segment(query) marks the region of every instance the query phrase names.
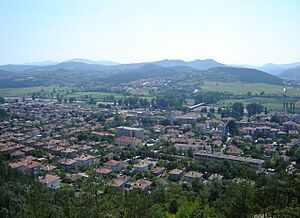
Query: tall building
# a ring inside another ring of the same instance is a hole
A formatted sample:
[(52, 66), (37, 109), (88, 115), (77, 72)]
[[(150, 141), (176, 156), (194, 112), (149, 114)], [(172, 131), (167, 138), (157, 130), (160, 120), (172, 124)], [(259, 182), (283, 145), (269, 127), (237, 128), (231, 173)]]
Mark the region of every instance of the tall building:
[(128, 127), (120, 126), (122, 127), (117, 127), (116, 130), (116, 136), (117, 138), (123, 136), (131, 137), (136, 138), (143, 140), (144, 138), (144, 130), (141, 128), (136, 128)]

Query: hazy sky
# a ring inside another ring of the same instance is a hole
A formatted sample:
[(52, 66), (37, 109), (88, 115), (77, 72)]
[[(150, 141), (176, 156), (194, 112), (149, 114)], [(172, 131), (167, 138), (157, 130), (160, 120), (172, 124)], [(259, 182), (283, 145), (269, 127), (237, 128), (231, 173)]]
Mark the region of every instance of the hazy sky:
[(0, 0), (0, 64), (51, 60), (60, 61), (72, 58), (85, 58), (97, 60), (110, 60), (124, 63), (168, 59), (180, 59), (187, 60), (211, 58), (224, 63), (250, 64), (257, 65), (269, 62), (280, 63), (286, 63), (300, 61), (300, 0), (177, 0), (88, 0)]

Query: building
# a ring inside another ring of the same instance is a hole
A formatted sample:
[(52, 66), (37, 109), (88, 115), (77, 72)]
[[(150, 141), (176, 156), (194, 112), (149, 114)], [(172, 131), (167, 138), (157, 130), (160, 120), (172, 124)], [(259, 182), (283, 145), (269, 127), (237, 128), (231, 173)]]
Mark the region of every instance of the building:
[(194, 115), (190, 114), (186, 115), (186, 114), (184, 115), (179, 115), (174, 117), (173, 120), (175, 122), (179, 124), (190, 124), (192, 125), (197, 123), (198, 117)]
[(17, 170), (22, 173), (27, 173), (38, 174), (40, 173), (42, 164), (38, 162), (34, 161), (26, 160), (26, 159), (21, 161), (9, 164), (10, 167)]
[(121, 175), (123, 176), (118, 176), (117, 178), (113, 179), (110, 185), (110, 187), (115, 189), (119, 191), (121, 191), (125, 189), (128, 183), (129, 179), (129, 177), (125, 175)]
[(116, 130), (116, 136), (117, 138), (123, 136), (131, 137), (133, 138), (137, 138), (141, 140), (145, 139), (144, 138), (144, 130), (141, 128), (136, 128), (128, 127), (120, 126), (122, 127), (117, 127)]
[(234, 163), (248, 163), (250, 166), (259, 170), (261, 169), (264, 163), (264, 160), (251, 158), (249, 157), (242, 157), (230, 155), (228, 155), (217, 153), (209, 153), (199, 152), (194, 154), (194, 159), (197, 161), (207, 162), (210, 161), (215, 161), (222, 162), (226, 160)]
[(79, 164), (77, 165), (80, 167), (88, 167), (94, 164), (96, 159), (95, 156), (87, 154), (83, 154), (79, 156), (73, 159), (77, 161), (78, 161)]
[(73, 159), (62, 159), (58, 161), (62, 168), (66, 170), (74, 169), (78, 167), (79, 167), (79, 162), (77, 160)]
[(102, 167), (102, 168), (97, 169), (96, 171), (98, 174), (106, 176), (111, 174), (113, 171), (110, 169)]
[(110, 160), (108, 161), (103, 164), (104, 168), (110, 169), (114, 172), (118, 172), (121, 171), (121, 166), (120, 161), (112, 160)]
[(162, 175), (165, 169), (164, 167), (156, 167), (151, 170), (151, 171), (154, 176), (158, 176)]
[(184, 176), (184, 180), (187, 182), (191, 182), (193, 180), (198, 180), (202, 179), (203, 175), (202, 173), (194, 171), (191, 171), (187, 172)]
[(60, 184), (60, 177), (59, 177), (55, 175), (48, 174), (39, 178), (39, 182), (43, 184), (45, 186), (52, 189), (56, 189), (59, 188)]
[(56, 170), (57, 168), (58, 167), (50, 164), (46, 164), (48, 165), (43, 165), (41, 168), (42, 171), (47, 172), (52, 172)]
[(133, 189), (148, 190), (151, 186), (152, 182), (148, 180), (144, 179), (140, 179), (138, 180), (134, 183), (133, 183), (132, 187)]
[(179, 169), (174, 169), (170, 171), (169, 174), (169, 179), (173, 181), (179, 181), (183, 174), (183, 171)]
[(148, 172), (149, 168), (148, 170), (148, 163), (142, 161), (137, 164), (134, 164), (133, 166), (133, 170), (135, 173), (139, 173)]
[(190, 148), (193, 152), (197, 152), (203, 150), (211, 150), (211, 147), (210, 146), (206, 146), (203, 144), (185, 144), (178, 143), (174, 144), (174, 145), (177, 150), (183, 151), (181, 152), (187, 152)]
[(124, 148), (137, 147), (142, 145), (142, 140), (137, 138), (125, 136), (122, 136), (116, 139), (116, 144), (117, 142), (118, 147)]
[(218, 174), (213, 174), (209, 176), (208, 179), (209, 180), (211, 181), (214, 180), (222, 181), (223, 180), (223, 176)]

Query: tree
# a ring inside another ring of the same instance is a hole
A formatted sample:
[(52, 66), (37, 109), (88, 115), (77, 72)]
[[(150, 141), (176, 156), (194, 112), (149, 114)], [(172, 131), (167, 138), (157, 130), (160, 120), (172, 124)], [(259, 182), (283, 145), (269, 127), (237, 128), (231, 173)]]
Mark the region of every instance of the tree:
[(189, 158), (193, 158), (194, 157), (194, 153), (192, 149), (193, 148), (189, 148), (187, 151), (187, 155)]
[(73, 97), (71, 97), (67, 100), (69, 100), (69, 103), (73, 103), (75, 100), (75, 98)]
[(238, 134), (238, 128), (237, 130), (236, 122), (234, 120), (230, 120), (228, 123), (228, 129), (230, 134), (234, 135)]
[(243, 103), (239, 102), (235, 102), (234, 104), (233, 102), (232, 108), (233, 116), (237, 118), (239, 118), (243, 116), (244, 112), (244, 108)]
[(5, 98), (4, 97), (0, 97), (0, 103), (3, 104), (5, 103)]
[(177, 212), (178, 208), (178, 203), (176, 199), (172, 199), (170, 203), (169, 204), (169, 212), (175, 214)]
[(261, 113), (264, 109), (264, 108), (261, 104), (255, 103), (251, 103), (246, 106), (248, 113), (249, 117), (250, 116)]

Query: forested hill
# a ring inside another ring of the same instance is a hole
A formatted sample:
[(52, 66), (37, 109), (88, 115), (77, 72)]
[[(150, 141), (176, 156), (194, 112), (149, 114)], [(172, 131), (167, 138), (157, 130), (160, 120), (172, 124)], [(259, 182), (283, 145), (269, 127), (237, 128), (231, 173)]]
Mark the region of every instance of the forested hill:
[(243, 68), (220, 67), (219, 67), (215, 68), (212, 68), (208, 70), (205, 74), (206, 77), (212, 80), (227, 81), (235, 80), (247, 83), (262, 83), (271, 84), (282, 85), (283, 83), (283, 79), (265, 72), (253, 69)]
[(281, 77), (290, 79), (299, 80), (300, 80), (300, 67), (294, 67), (296, 68), (289, 69), (280, 74)]
[(243, 68), (232, 68), (212, 60), (198, 60), (187, 62), (180, 60), (167, 60), (145, 63), (123, 64), (107, 66), (98, 64), (90, 64), (78, 62), (63, 62), (58, 64), (46, 66), (18, 65), (6, 65), (0, 66), (0, 88), (37, 86), (42, 85), (53, 85), (71, 83), (79, 83), (93, 81), (100, 81), (122, 83), (143, 79), (173, 77), (178, 76), (181, 78), (188, 77), (196, 79), (206, 79), (214, 81), (229, 82), (237, 81), (249, 83), (283, 84), (283, 79), (259, 70)]
[(200, 71), (193, 68), (184, 66), (170, 67), (164, 67), (154, 64), (147, 64), (137, 69), (131, 70), (125, 71), (127, 72), (119, 72), (104, 79), (105, 81), (122, 82), (128, 82), (142, 79), (155, 78), (159, 78), (157, 77), (163, 78), (173, 76), (184, 73), (188, 74), (194, 72), (198, 72)]

